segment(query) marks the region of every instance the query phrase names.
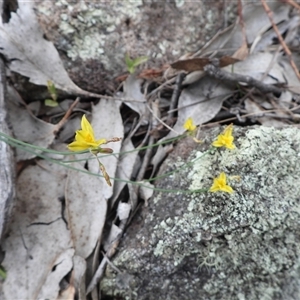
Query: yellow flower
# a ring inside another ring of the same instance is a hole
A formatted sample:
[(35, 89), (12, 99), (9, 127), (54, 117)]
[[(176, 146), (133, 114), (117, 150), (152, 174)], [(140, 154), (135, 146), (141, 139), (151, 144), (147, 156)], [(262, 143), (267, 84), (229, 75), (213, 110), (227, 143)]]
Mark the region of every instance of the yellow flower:
[(235, 145), (233, 143), (234, 137), (232, 136), (233, 124), (229, 124), (224, 130), (222, 134), (218, 135), (217, 139), (211, 144), (215, 147), (225, 147), (229, 149), (234, 149), (235, 147)]
[(226, 176), (224, 172), (223, 172), (218, 176), (220, 177), (214, 178), (213, 184), (209, 190), (210, 192), (225, 191), (223, 192), (233, 193), (233, 189), (228, 185), (226, 183)]
[(91, 125), (87, 120), (85, 115), (83, 115), (81, 122), (81, 130), (77, 130), (76, 133), (75, 137), (75, 141), (71, 143), (68, 145), (68, 149), (72, 151), (80, 151), (90, 149), (97, 148), (102, 144), (106, 144), (108, 140), (104, 139), (95, 140), (94, 133), (94, 131)]
[(196, 125), (194, 123), (192, 118), (190, 116), (185, 122), (183, 126), (184, 128), (185, 129), (190, 132), (192, 132), (196, 129)]
[(76, 130), (75, 141), (69, 144), (68, 147), (69, 150), (74, 151), (90, 150), (90, 151), (96, 158), (99, 164), (99, 167), (102, 173), (104, 178), (109, 186), (112, 186), (109, 175), (107, 173), (103, 164), (102, 164), (97, 156), (98, 153), (113, 153), (113, 150), (109, 148), (101, 148), (100, 145), (105, 144), (112, 142), (116, 142), (122, 139), (117, 137), (109, 139), (105, 139), (95, 140), (94, 131), (91, 125), (84, 114), (81, 121), (81, 130)]

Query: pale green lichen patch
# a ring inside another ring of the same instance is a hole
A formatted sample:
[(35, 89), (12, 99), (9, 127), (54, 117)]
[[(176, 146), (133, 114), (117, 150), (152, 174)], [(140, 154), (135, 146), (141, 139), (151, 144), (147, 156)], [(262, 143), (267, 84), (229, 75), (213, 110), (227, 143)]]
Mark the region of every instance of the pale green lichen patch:
[[(300, 163), (299, 159), (300, 147), (300, 131), (294, 128), (273, 129), (262, 126), (248, 129), (234, 128), (234, 132), (236, 149), (232, 150), (221, 148), (212, 153), (203, 156), (204, 146), (201, 146), (186, 159), (178, 159), (176, 154), (166, 162), (164, 172), (179, 171), (171, 177), (166, 177), (159, 182), (158, 187), (194, 190), (211, 186), (213, 178), (223, 171), (227, 174), (229, 183), (234, 190), (233, 194), (219, 192), (215, 193), (171, 194), (158, 192), (150, 203), (143, 225), (136, 236), (131, 236), (134, 242), (120, 251), (114, 262), (117, 266), (125, 269), (140, 278), (140, 288), (137, 299), (156, 299), (158, 295), (166, 299), (198, 299), (199, 294), (203, 295), (203, 299), (245, 299), (249, 300), (260, 299), (300, 299)], [(143, 297), (165, 280), (170, 280), (167, 291), (162, 290), (151, 298)], [(211, 130), (210, 135), (210, 144), (221, 131)], [(192, 165), (182, 168), (182, 164), (192, 162)]]
[(209, 155), (204, 155), (205, 152), (197, 151), (196, 154), (196, 159), (195, 157), (194, 162), (192, 165), (192, 169), (188, 175), (191, 181), (190, 189), (192, 190), (196, 190), (201, 189), (209, 187), (208, 186), (211, 182), (212, 181), (207, 178), (209, 178), (208, 174), (208, 170), (210, 170), (213, 163), (212, 160)]
[[(163, 179), (158, 187), (188, 189), (192, 190), (211, 186), (213, 178), (223, 171), (227, 174), (230, 184), (234, 190), (233, 194), (221, 193), (201, 193), (180, 195), (157, 193), (151, 206), (151, 218), (146, 217), (143, 228), (137, 235), (137, 242), (120, 253), (114, 262), (119, 267), (124, 266), (133, 273), (138, 272), (141, 276), (140, 268), (151, 279), (140, 293), (138, 299), (144, 299), (141, 295), (157, 281), (170, 278), (172, 286), (180, 286), (188, 293), (185, 299), (196, 299), (200, 293), (204, 299), (296, 299), (300, 292), (300, 222), (300, 162), (299, 158), (300, 146), (300, 131), (294, 128), (275, 129), (262, 127), (247, 129), (234, 129), (236, 149), (230, 150), (221, 148), (197, 161), (205, 149), (192, 154), (184, 163), (195, 160), (192, 166), (180, 169), (177, 176)], [(168, 171), (177, 169), (185, 161), (167, 160)], [(188, 268), (190, 273), (188, 283), (182, 287), (185, 272)], [(172, 299), (178, 299), (172, 289), (165, 293)], [(231, 175), (240, 176), (240, 180), (230, 179)], [(214, 130), (211, 138), (212, 142), (218, 133)], [(140, 236), (144, 237), (142, 246), (139, 246)], [(131, 268), (131, 260), (135, 266)], [(155, 202), (157, 196), (160, 200)]]
[[(211, 38), (223, 23), (221, 16), (223, 15), (218, 3), (212, 3), (200, 2), (195, 6), (193, 2), (181, 0), (175, 2), (149, 1), (136, 0), (132, 1), (83, 1), (57, 0), (54, 4), (49, 1), (36, 1), (36, 9), (47, 32), (47, 37), (51, 39), (62, 52), (70, 59), (67, 63), (85, 62), (92, 60), (99, 61), (104, 71), (108, 73), (110, 79), (126, 70), (125, 57), (126, 52), (133, 58), (148, 56), (146, 68), (157, 67), (177, 59), (185, 53), (195, 51), (205, 44), (205, 41)], [(236, 3), (225, 4), (234, 10)]]

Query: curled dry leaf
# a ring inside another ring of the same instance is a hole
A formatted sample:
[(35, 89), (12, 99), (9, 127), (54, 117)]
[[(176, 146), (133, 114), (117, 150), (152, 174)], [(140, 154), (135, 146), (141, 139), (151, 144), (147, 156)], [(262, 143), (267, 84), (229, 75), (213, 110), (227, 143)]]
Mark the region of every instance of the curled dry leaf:
[(108, 251), (111, 247), (114, 242), (121, 236), (122, 232), (122, 231), (117, 225), (113, 224), (111, 225), (110, 231), (108, 235), (103, 242), (103, 249), (106, 251)]
[(9, 67), (11, 70), (29, 78), (31, 83), (47, 86), (48, 79), (53, 82), (56, 88), (63, 90), (69, 93), (82, 94), (88, 93), (81, 89), (72, 82), (63, 66), (58, 53), (56, 49), (52, 43), (44, 39), (42, 30), (39, 25), (35, 14), (32, 7), (33, 2), (29, 1), (19, 1), (19, 7), (16, 13), (12, 11), (9, 23), (4, 23), (0, 15), (0, 53), (4, 55), (9, 62)]
[(17, 198), (16, 205), (10, 226), (8, 229), (8, 236), (4, 241), (2, 246), (5, 252), (5, 258), (2, 264), (7, 272), (7, 277), (3, 285), (3, 289), (4, 299), (55, 299), (58, 294), (60, 280), (68, 273), (72, 267), (72, 257), (74, 253), (71, 242), (70, 234), (62, 214), (66, 172), (66, 168), (44, 161), (39, 165), (29, 166), (22, 172), (17, 181)]
[[(103, 193), (103, 191), (106, 187), (106, 183), (99, 177), (84, 173), (86, 170), (84, 164), (72, 163), (72, 167), (73, 167), (79, 170), (70, 170), (68, 176), (66, 188), (66, 208), (68, 219), (68, 226), (71, 233), (72, 241), (75, 250), (75, 254), (81, 256), (82, 258), (86, 258), (90, 255), (102, 233), (103, 227), (105, 222), (107, 207), (107, 203)], [(77, 156), (78, 160), (83, 157)]]
[(133, 110), (137, 112), (140, 116), (140, 117), (145, 119), (145, 123), (148, 123), (149, 112), (146, 106), (146, 101), (145, 97), (141, 92), (141, 84), (142, 80), (135, 77), (135, 75), (129, 75), (125, 81), (124, 84), (124, 93), (123, 97), (126, 99), (133, 99), (137, 101), (135, 102), (125, 102), (127, 106), (128, 106)]
[(131, 139), (125, 139), (123, 143), (117, 169), (116, 172), (116, 178), (123, 180), (121, 181), (116, 181), (114, 184), (114, 191), (112, 199), (110, 200), (111, 202), (110, 204), (112, 207), (119, 196), (121, 192), (127, 183), (123, 181), (130, 181), (134, 171), (135, 166), (138, 161), (139, 157), (138, 158), (139, 151), (132, 151), (135, 149), (131, 141)]
[[(207, 56), (213, 54), (211, 53), (219, 52), (223, 55), (232, 55), (243, 45), (244, 41), (241, 27), (238, 22), (230, 26), (224, 30), (216, 34), (196, 55)], [(268, 34), (268, 31), (271, 26), (269, 21), (263, 8), (260, 1), (254, 3), (253, 1), (244, 3), (242, 13), (245, 26), (245, 30), (248, 44), (251, 45), (259, 35), (260, 39), (264, 39), (263, 35)], [(271, 1), (269, 5), (273, 15), (274, 22), (277, 24), (289, 19), (289, 15), (290, 7), (281, 1)], [(252, 46), (251, 53), (256, 51)], [(274, 44), (271, 39), (269, 45)]]
[[(32, 114), (24, 106), (14, 100), (17, 99), (17, 94), (13, 88), (9, 88), (8, 91), (9, 100), (8, 103), (8, 110), (10, 117), (10, 119), (15, 137), (20, 140), (31, 144), (32, 145), (43, 148), (46, 148), (53, 143), (55, 136), (54, 131), (55, 133), (56, 126), (49, 123), (43, 121), (39, 119)], [(34, 158), (37, 154), (25, 151), (18, 147), (16, 149), (16, 155), (17, 161), (26, 160)], [(38, 153), (42, 153), (42, 150), (34, 150)]]
[[(114, 101), (102, 99), (97, 105), (93, 106), (92, 112), (93, 114), (93, 118), (91, 122), (96, 137), (109, 139), (115, 137), (123, 139), (124, 134), (124, 130), (123, 121), (120, 113), (120, 109), (121, 101)], [(109, 147), (113, 150), (113, 155), (98, 155), (101, 162), (105, 167), (108, 174), (111, 178), (112, 183), (114, 184), (113, 177), (115, 177), (118, 163), (119, 155), (122, 145), (122, 141), (118, 141), (120, 142), (109, 143)], [(91, 172), (97, 173), (99, 169), (99, 166), (96, 160), (89, 161), (89, 168)], [(102, 190), (102, 193), (107, 200), (112, 196), (113, 189), (108, 186)]]
[[(179, 60), (171, 64), (171, 67), (177, 69), (183, 70), (189, 72), (195, 71), (199, 71), (203, 70), (205, 66), (211, 63), (211, 59), (209, 58), (190, 58), (192, 59), (183, 60)], [(220, 58), (219, 59), (219, 65), (221, 68), (235, 63), (239, 61), (239, 59), (228, 56), (224, 56)]]
[[(50, 272), (45, 283), (42, 288), (37, 298), (40, 299), (54, 299), (59, 295), (60, 289), (60, 284), (57, 284), (57, 279), (60, 279), (59, 283), (61, 283), (61, 280), (70, 272), (73, 267), (73, 263), (74, 249), (66, 249), (56, 260), (53, 264), (52, 272)], [(65, 296), (64, 300), (68, 299), (72, 300), (74, 298), (66, 298)]]
[[(178, 118), (174, 128), (175, 131), (181, 134), (186, 130), (183, 127), (186, 120), (191, 117), (193, 120), (195, 125), (199, 125), (209, 121), (214, 118), (221, 108), (223, 101), (228, 98), (232, 95), (233, 87), (228, 84), (216, 79), (208, 77), (205, 77), (185, 88), (180, 96), (178, 106)], [(167, 138), (173, 137), (175, 133), (171, 132), (170, 133)]]
[(139, 191), (139, 195), (145, 202), (147, 207), (148, 200), (152, 197), (154, 190), (154, 185), (150, 183), (145, 181), (141, 181), (142, 186), (140, 186)]
[[(107, 185), (103, 178), (84, 173), (88, 170), (92, 173), (100, 175), (99, 170), (99, 165), (96, 159), (87, 159), (93, 157), (89, 154), (74, 156), (78, 159), (84, 159), (81, 163), (75, 162), (71, 165), (80, 171), (70, 170), (68, 178), (66, 192), (66, 208), (68, 212), (69, 225), (76, 254), (84, 258), (90, 255), (96, 245), (96, 243), (101, 236), (106, 216), (107, 206), (107, 200), (112, 196), (113, 188)], [(93, 107), (93, 118), (91, 122), (96, 137), (109, 139), (114, 137), (123, 138), (123, 124), (119, 109), (121, 102), (102, 99), (97, 105)], [(118, 157), (121, 147), (121, 142), (111, 143), (108, 145), (115, 152), (111, 155), (98, 155), (100, 161), (105, 167), (107, 172), (111, 178), (113, 185), (118, 162)]]

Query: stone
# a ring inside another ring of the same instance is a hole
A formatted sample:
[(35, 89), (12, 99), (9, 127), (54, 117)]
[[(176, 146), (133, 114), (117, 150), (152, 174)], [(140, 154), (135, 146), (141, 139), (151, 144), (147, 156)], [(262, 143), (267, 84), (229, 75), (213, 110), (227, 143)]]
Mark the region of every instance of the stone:
[[(159, 299), (173, 300), (208, 299), (212, 300), (229, 299), (247, 300), (264, 299), (300, 299), (300, 133), (297, 128), (289, 127), (278, 129), (263, 126), (238, 128), (234, 126), (234, 132), (236, 149), (212, 148), (211, 144), (223, 129), (217, 128), (202, 130), (201, 138), (205, 142), (197, 145), (190, 136), (180, 141), (173, 152), (162, 165), (155, 188), (174, 191), (170, 192), (156, 190), (147, 207), (143, 207), (137, 215), (123, 239), (118, 252), (112, 262), (120, 270), (120, 274), (109, 266), (101, 283), (103, 294), (107, 296), (118, 296), (122, 299), (154, 300)], [(225, 172), (234, 193), (230, 194), (222, 192), (194, 192), (200, 189), (208, 189), (212, 184), (213, 178), (217, 177), (221, 172)]]
[(149, 57), (148, 63), (143, 64), (138, 70), (150, 68), (162, 68), (164, 64), (171, 63), (188, 52), (194, 52), (198, 50), (215, 35), (218, 30), (225, 28), (236, 19), (236, 1), (230, 0), (225, 3), (216, 1), (202, 1), (197, 3), (183, 0), (162, 2), (154, 0), (144, 1), (140, 0), (130, 1), (83, 1), (75, 2), (71, 0), (59, 0), (54, 3), (50, 1), (35, 1), (35, 10), (47, 38), (54, 43), (60, 54), (66, 68), (72, 80), (79, 86), (84, 89), (92, 92), (112, 94), (120, 83), (113, 80), (127, 71), (124, 54), (128, 53), (132, 59), (143, 56)]

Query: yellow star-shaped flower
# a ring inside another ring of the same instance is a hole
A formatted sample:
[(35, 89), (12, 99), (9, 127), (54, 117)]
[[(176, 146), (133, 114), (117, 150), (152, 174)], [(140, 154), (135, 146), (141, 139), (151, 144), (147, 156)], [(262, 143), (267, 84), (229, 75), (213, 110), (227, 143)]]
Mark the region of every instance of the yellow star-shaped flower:
[(98, 148), (100, 145), (108, 143), (106, 139), (103, 139), (95, 140), (94, 133), (94, 131), (91, 125), (88, 120), (87, 120), (85, 115), (83, 115), (81, 122), (81, 130), (77, 130), (76, 133), (75, 137), (75, 141), (71, 143), (68, 145), (68, 149), (72, 151), (81, 151), (96, 148)]
[(108, 185), (111, 186), (110, 178), (105, 169), (104, 165), (102, 164), (97, 156), (98, 153), (111, 153), (114, 151), (109, 148), (101, 148), (100, 145), (105, 144), (112, 142), (116, 142), (122, 139), (117, 137), (109, 139), (103, 139), (95, 140), (94, 131), (91, 125), (84, 114), (81, 121), (81, 130), (77, 130), (75, 136), (75, 141), (68, 145), (68, 149), (72, 151), (78, 151), (89, 150), (96, 158), (99, 164), (99, 167)]
[(194, 123), (192, 118), (190, 116), (185, 122), (183, 126), (184, 128), (185, 129), (190, 132), (192, 132), (196, 129), (196, 125)]
[(214, 192), (221, 191), (229, 193), (233, 193), (233, 189), (228, 185), (226, 183), (226, 176), (224, 172), (222, 172), (219, 176), (219, 177), (215, 178), (214, 177), (213, 184), (209, 190), (210, 192)]
[(235, 147), (235, 145), (233, 143), (234, 138), (232, 135), (233, 128), (233, 124), (229, 124), (224, 130), (222, 134), (218, 135), (217, 139), (211, 144), (215, 147), (225, 147), (229, 149), (234, 149)]

